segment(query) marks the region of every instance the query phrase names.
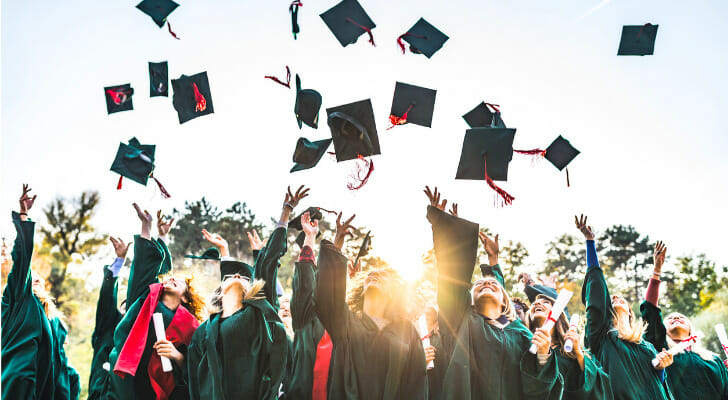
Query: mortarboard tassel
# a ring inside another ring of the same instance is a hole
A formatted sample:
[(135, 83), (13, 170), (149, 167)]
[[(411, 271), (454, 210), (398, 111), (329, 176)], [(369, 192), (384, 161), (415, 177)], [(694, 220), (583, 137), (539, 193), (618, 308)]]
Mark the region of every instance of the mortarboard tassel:
[(568, 168), (565, 168), (566, 172), (567, 188), (570, 187), (570, 183), (569, 176)]
[(193, 82), (193, 87), (196, 104), (196, 106), (195, 111), (200, 112), (204, 111), (206, 108), (206, 100), (202, 94), (200, 92), (196, 84), (196, 83)]
[(325, 209), (321, 207), (317, 207), (318, 210), (323, 211), (330, 214), (336, 215), (339, 214), (335, 211)]
[(168, 191), (167, 191), (159, 180), (152, 174), (149, 176), (155, 181), (159, 188), (163, 198), (168, 199), (171, 197), (171, 196)]
[(367, 182), (371, 175), (374, 169), (374, 165), (372, 159), (365, 159), (365, 157), (361, 155), (358, 155), (356, 168), (355, 172), (350, 175), (351, 181), (347, 183), (347, 188), (350, 190), (358, 190), (364, 186)]
[(276, 77), (272, 76), (264, 76), (264, 78), (273, 80), (273, 81), (282, 85), (290, 89), (291, 72), (288, 66), (286, 66), (287, 74), (287, 80), (285, 83)]
[(653, 25), (650, 23), (645, 23), (641, 28), (635, 40), (636, 41), (638, 41), (644, 28)]
[(536, 165), (536, 163), (545, 157), (546, 151), (546, 150), (539, 149), (525, 150), (518, 150), (514, 149), (513, 152), (516, 153), (529, 156), (531, 157), (532, 165), (532, 166)]
[(390, 127), (386, 129), (389, 130), (393, 128), (398, 125), (402, 125), (407, 123), (408, 112), (414, 107), (414, 104), (410, 104), (410, 105), (406, 111), (405, 111), (401, 117), (397, 117), (396, 115), (390, 115), (389, 119), (392, 126), (390, 126)]
[(484, 177), (487, 183), (497, 194), (501, 200), (497, 205), (500, 206), (504, 206), (511, 205), (515, 198), (504, 190), (496, 185), (494, 181), (487, 175), (487, 170), (486, 158), (484, 154), (483, 160), (484, 158), (484, 165), (485, 175)]
[(176, 39), (179, 40), (181, 39), (175, 34), (177, 33), (173, 32), (170, 24), (168, 20), (167, 23), (169, 33)]
[(130, 95), (133, 94), (133, 90), (129, 91), (123, 90), (113, 90), (109, 89), (105, 91), (111, 98), (115, 105), (120, 105), (128, 100), (128, 96), (126, 95)]
[[(410, 33), (407, 33), (400, 35), (397, 40), (397, 42), (402, 52), (402, 54), (406, 54), (405, 45), (403, 39), (403, 37), (407, 36), (411, 36), (420, 38), (428, 40), (427, 39), (427, 37), (415, 34)], [(413, 53), (421, 53), (417, 49), (411, 46), (410, 47), (410, 51)]]
[(499, 108), (500, 106), (496, 104), (488, 103), (483, 103), (490, 108), (495, 112), (500, 112)]
[(292, 23), (292, 32), (295, 41), (297, 39), (297, 35), (300, 31), (297, 19), (298, 12), (298, 8), (303, 6), (302, 2), (298, 0), (294, 0), (289, 7), (289, 12), (291, 13)]
[(121, 190), (122, 189), (122, 185), (123, 177), (124, 176), (120, 175), (117, 186), (117, 190)]
[(371, 29), (359, 24), (350, 18), (348, 16), (345, 20), (359, 27), (368, 33), (369, 37), (369, 43), (376, 47)]

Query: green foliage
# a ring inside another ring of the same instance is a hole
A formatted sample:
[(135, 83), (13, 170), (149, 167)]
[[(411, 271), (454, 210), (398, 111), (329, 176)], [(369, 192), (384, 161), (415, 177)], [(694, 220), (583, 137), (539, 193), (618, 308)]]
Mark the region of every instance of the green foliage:
[[(719, 355), (723, 360), (727, 357), (723, 351), (714, 328), (716, 324), (722, 323), (728, 327), (728, 291), (723, 290), (716, 293), (714, 299), (709, 306), (699, 311), (691, 320), (693, 327), (704, 332), (706, 336), (702, 341), (705, 347)], [(723, 267), (724, 271), (727, 268)]]
[(668, 312), (676, 311), (688, 315), (693, 315), (701, 310), (706, 309), (713, 303), (720, 289), (724, 289), (728, 283), (727, 275), (728, 269), (724, 266), (721, 272), (717, 270), (716, 263), (707, 259), (703, 253), (697, 256), (686, 256), (677, 258), (677, 273), (662, 277), (668, 287), (663, 296), (666, 300)]
[(542, 272), (547, 275), (553, 273), (557, 273), (560, 279), (570, 281), (578, 281), (582, 280), (586, 271), (586, 251), (583, 239), (569, 234), (563, 234), (547, 244), (546, 256)]
[(621, 293), (630, 303), (634, 304), (642, 299), (640, 295), (649, 281), (650, 268), (652, 264), (653, 246), (649, 241), (649, 236), (643, 236), (632, 226), (615, 225), (607, 229), (599, 240), (604, 247), (601, 251), (601, 260), (617, 277), (620, 284), (615, 292)]

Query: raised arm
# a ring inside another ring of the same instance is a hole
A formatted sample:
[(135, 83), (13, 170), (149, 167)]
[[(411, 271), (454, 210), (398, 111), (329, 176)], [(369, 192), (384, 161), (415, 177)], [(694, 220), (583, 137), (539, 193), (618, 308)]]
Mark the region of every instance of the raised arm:
[(172, 257), (167, 245), (167, 236), (171, 228), (174, 221), (174, 218), (167, 217), (162, 214), (161, 210), (157, 210), (157, 223), (158, 237), (155, 241), (162, 250), (164, 254), (164, 258), (158, 275), (163, 275), (169, 273), (172, 269)]
[(479, 238), (485, 249), (488, 257), (488, 265), (481, 265), (481, 274), (484, 276), (493, 276), (497, 279), (501, 286), (505, 288), (505, 281), (503, 272), (498, 263), (499, 255), (499, 236), (497, 233), (494, 238), (490, 238), (483, 232), (479, 232)]
[(12, 219), (16, 229), (16, 238), (11, 255), (13, 262), (12, 268), (7, 278), (7, 285), (3, 293), (2, 304), (3, 321), (6, 313), (14, 309), (19, 302), (32, 298), (32, 280), (30, 267), (34, 240), (34, 223), (28, 219), (28, 213), (32, 206), (37, 196), (30, 197), (28, 193), (32, 190), (24, 183), (22, 194), (19, 200), (20, 208), (20, 213), (12, 212)]
[(311, 220), (309, 212), (303, 214), (301, 221), (303, 231), (305, 235), (304, 245), (301, 249), (298, 261), (295, 265), (293, 280), (293, 291), (291, 301), (290, 300), (292, 323), (294, 331), (302, 328), (308, 324), (315, 316), (313, 293), (315, 285), (315, 257), (313, 249), (315, 238), (318, 232), (318, 221)]
[(163, 249), (155, 242), (151, 240), (152, 215), (146, 210), (142, 211), (136, 203), (133, 205), (142, 224), (141, 234), (134, 237), (134, 257), (132, 261), (127, 292), (127, 307), (130, 307), (139, 298), (145, 295), (148, 290), (148, 286), (158, 282), (158, 277), (164, 257)]
[(595, 244), (594, 240), (595, 236), (591, 227), (587, 225), (587, 217), (583, 215), (580, 217), (575, 217), (576, 226), (582, 233), (586, 240), (587, 271), (582, 288), (582, 301), (586, 306), (586, 316), (585, 343), (593, 352), (597, 350), (601, 344), (601, 340), (612, 326), (612, 308), (610, 295), (606, 283), (603, 272), (599, 265)]
[[(117, 305), (117, 280), (120, 270), (123, 265), (128, 250), (132, 243), (125, 244), (121, 239), (110, 237), (110, 240), (114, 247), (115, 251), (117, 257), (112, 264), (103, 268), (104, 277), (102, 283), (99, 293), (96, 312), (95, 327), (92, 336), (92, 346), (95, 352), (99, 351), (101, 346), (105, 343), (111, 344), (112, 335), (116, 325), (121, 318), (121, 314), (118, 310)], [(103, 337), (108, 334), (109, 340), (104, 343)]]
[(655, 246), (653, 255), (654, 263), (654, 267), (652, 276), (648, 284), (645, 301), (640, 306), (642, 317), (648, 324), (643, 338), (654, 345), (655, 349), (668, 348), (667, 341), (667, 335), (660, 308), (658, 306), (660, 278), (662, 266), (663, 266), (667, 249), (663, 242), (658, 241)]

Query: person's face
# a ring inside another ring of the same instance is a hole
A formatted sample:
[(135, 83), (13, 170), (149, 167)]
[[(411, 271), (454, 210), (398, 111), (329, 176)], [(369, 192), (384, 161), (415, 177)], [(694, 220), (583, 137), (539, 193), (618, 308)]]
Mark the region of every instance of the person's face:
[(232, 274), (230, 275), (226, 275), (224, 278), (221, 289), (221, 293), (224, 295), (229, 294), (231, 290), (235, 290), (239, 293), (244, 293), (245, 291), (246, 284), (249, 283), (249, 278), (242, 276), (238, 274)]
[(32, 277), (32, 289), (35, 291), (45, 291), (45, 280), (37, 275), (33, 274)]
[(366, 277), (364, 281), (364, 293), (374, 290), (378, 291), (382, 294), (389, 295), (388, 290), (388, 278), (387, 274), (380, 271), (371, 271)]
[(534, 322), (537, 326), (541, 326), (546, 320), (552, 308), (553, 304), (552, 300), (543, 296), (537, 296), (537, 297), (530, 307), (530, 312)]
[(164, 293), (178, 296), (178, 297), (182, 298), (187, 289), (186, 283), (184, 279), (173, 277), (169, 277), (163, 281), (163, 289)]
[(691, 326), (689, 320), (683, 315), (679, 313), (670, 313), (665, 319), (665, 325), (668, 333), (670, 337), (674, 340), (681, 340), (688, 336), (691, 330)]
[(286, 299), (282, 301), (280, 305), (279, 314), (279, 315), (282, 319), (291, 317), (290, 312), (290, 301)]
[(482, 301), (489, 300), (499, 304), (503, 304), (504, 300), (500, 285), (496, 279), (488, 277), (477, 280), (474, 284), (472, 290), (472, 294), (474, 301), (476, 304)]
[(611, 298), (612, 303), (612, 307), (615, 311), (629, 313), (629, 305), (627, 301), (622, 297), (618, 295), (612, 295)]

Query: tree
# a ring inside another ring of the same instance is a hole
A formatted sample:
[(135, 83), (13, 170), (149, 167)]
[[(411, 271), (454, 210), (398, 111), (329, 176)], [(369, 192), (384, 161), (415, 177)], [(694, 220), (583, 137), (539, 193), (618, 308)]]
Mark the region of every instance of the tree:
[(40, 227), (43, 238), (43, 245), (52, 258), (50, 274), (47, 280), (50, 286), (50, 293), (55, 298), (57, 306), (62, 309), (68, 294), (83, 283), (68, 280), (67, 270), (69, 265), (75, 257), (86, 258), (96, 253), (101, 245), (105, 242), (105, 238), (95, 235), (95, 230), (90, 223), (100, 199), (98, 192), (92, 191), (84, 191), (78, 198), (67, 200), (59, 197), (42, 210), (48, 223)]
[(668, 312), (676, 311), (689, 316), (708, 308), (714, 301), (719, 290), (725, 288), (728, 283), (726, 276), (728, 269), (725, 265), (719, 275), (715, 261), (708, 260), (704, 253), (697, 256), (686, 256), (677, 258), (677, 272), (672, 276), (663, 278), (668, 286), (664, 296), (667, 301), (667, 307)]
[(600, 239), (604, 247), (602, 253), (604, 262), (615, 274), (620, 273), (617, 277), (621, 280), (621, 288), (624, 292), (625, 298), (633, 304), (637, 304), (641, 299), (640, 294), (646, 287), (649, 277), (650, 268), (652, 264), (653, 246), (649, 241), (649, 236), (643, 236), (632, 226), (615, 225), (607, 229)]
[(572, 235), (568, 234), (564, 234), (559, 237), (551, 241), (547, 245), (546, 256), (542, 273), (549, 275), (552, 273), (557, 273), (561, 281), (577, 282), (583, 280), (586, 270), (586, 258), (583, 240)]

